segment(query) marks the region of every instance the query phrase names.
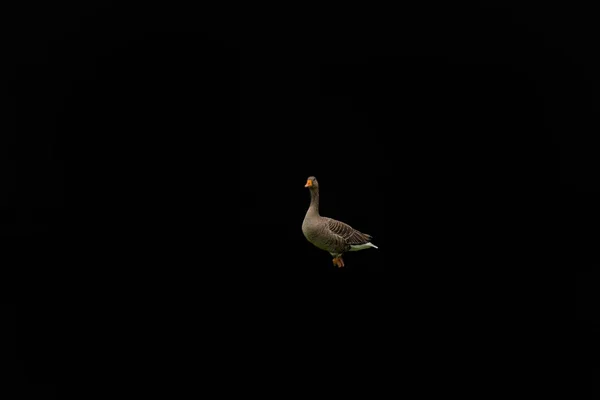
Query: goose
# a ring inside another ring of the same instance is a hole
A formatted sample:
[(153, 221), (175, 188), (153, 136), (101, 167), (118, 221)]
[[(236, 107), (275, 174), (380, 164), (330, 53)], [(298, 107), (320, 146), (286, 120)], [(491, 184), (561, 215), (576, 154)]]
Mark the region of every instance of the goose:
[(339, 268), (344, 267), (343, 254), (350, 251), (357, 251), (372, 248), (379, 248), (370, 242), (372, 236), (361, 232), (353, 228), (349, 225), (343, 222), (330, 218), (319, 215), (319, 185), (316, 177), (310, 176), (307, 180), (305, 187), (309, 188), (311, 199), (310, 205), (303, 221), (302, 227), (302, 231), (306, 239), (312, 244), (318, 248), (329, 252), (333, 257), (333, 264)]

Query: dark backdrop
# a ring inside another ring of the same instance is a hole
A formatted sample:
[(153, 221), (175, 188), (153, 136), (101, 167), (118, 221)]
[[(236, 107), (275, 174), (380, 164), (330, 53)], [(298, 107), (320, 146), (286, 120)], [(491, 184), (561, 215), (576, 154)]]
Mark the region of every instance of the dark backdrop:
[[(557, 289), (578, 263), (556, 265), (553, 258), (556, 241), (594, 227), (590, 210), (596, 204), (598, 160), (594, 145), (597, 80), (591, 14), (581, 10), (472, 5), (405, 6), (397, 10), (293, 7), (219, 10), (148, 6), (143, 8), (90, 4), (77, 7), (37, 6), (16, 12), (9, 27), (6, 134), (1, 136), (3, 233), (20, 239), (19, 258), (39, 283), (56, 279), (79, 293), (75, 302), (105, 315), (131, 315), (122, 304), (136, 304), (138, 319), (127, 326), (134, 331), (150, 321), (165, 320), (194, 337), (190, 314), (204, 323), (201, 333), (217, 330), (241, 353), (260, 354), (260, 348), (282, 349), (273, 364), (314, 352), (309, 342), (331, 346), (322, 371), (355, 354), (399, 351), (419, 365), (426, 362), (420, 351), (452, 359), (460, 347), (484, 345), (488, 352), (514, 352), (520, 338), (489, 351), (488, 340), (537, 326), (539, 298), (564, 306)], [(347, 255), (344, 269), (334, 268), (329, 255), (306, 242), (300, 229), (310, 198), (304, 183), (311, 174), (320, 179), (322, 214), (339, 219), (371, 235), (379, 248)], [(576, 333), (589, 338), (589, 328), (580, 324)], [(572, 308), (565, 318), (572, 324)]]

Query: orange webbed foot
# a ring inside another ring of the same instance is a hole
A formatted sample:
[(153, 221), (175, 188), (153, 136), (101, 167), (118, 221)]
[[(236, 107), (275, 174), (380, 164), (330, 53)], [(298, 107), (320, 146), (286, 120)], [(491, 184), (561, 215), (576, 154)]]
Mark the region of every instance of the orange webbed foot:
[(344, 263), (342, 258), (339, 256), (336, 257), (332, 259), (334, 265), (335, 265), (339, 268), (344, 267)]

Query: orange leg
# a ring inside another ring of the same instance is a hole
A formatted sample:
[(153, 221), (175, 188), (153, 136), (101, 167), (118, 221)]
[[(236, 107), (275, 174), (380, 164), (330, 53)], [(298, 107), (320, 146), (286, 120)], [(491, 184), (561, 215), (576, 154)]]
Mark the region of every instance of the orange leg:
[(344, 263), (342, 258), (340, 257), (342, 256), (338, 256), (333, 258), (333, 264), (337, 266), (339, 268), (344, 267)]

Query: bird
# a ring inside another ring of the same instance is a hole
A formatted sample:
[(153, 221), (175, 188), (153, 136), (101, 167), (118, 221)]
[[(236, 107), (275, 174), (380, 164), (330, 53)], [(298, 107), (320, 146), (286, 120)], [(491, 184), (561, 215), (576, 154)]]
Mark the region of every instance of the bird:
[(345, 252), (357, 251), (372, 248), (379, 249), (371, 242), (372, 236), (357, 230), (345, 223), (334, 219), (319, 215), (319, 184), (315, 176), (309, 176), (304, 187), (309, 188), (311, 201), (302, 224), (302, 231), (307, 241), (322, 250), (329, 252), (333, 258), (333, 264), (339, 268), (345, 266), (342, 256)]

